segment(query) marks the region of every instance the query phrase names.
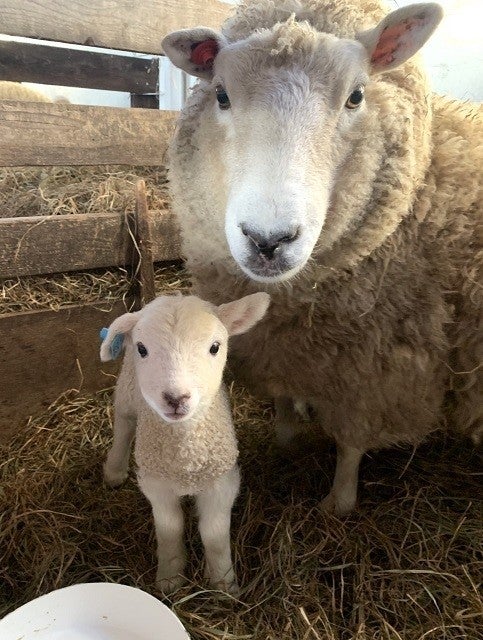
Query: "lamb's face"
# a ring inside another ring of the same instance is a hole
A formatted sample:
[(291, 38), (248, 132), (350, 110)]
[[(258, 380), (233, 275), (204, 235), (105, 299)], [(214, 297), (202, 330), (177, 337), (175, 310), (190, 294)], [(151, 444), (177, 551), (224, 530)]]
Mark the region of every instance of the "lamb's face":
[(131, 339), (133, 344), (136, 375), (139, 388), (146, 402), (163, 420), (173, 423), (189, 420), (210, 403), (220, 386), (227, 355), (228, 332), (216, 316), (203, 308), (184, 300), (183, 304), (176, 305), (176, 298), (173, 304), (162, 305), (141, 318), (131, 332)]
[(160, 296), (135, 313), (126, 313), (114, 320), (108, 329), (102, 331), (103, 340), (100, 351), (101, 360), (105, 362), (117, 357), (124, 346), (128, 345), (129, 353), (127, 357), (134, 358), (135, 380), (142, 395), (149, 406), (167, 422), (182, 422), (194, 417), (201, 410), (209, 406), (220, 387), (227, 356), (228, 337), (247, 332), (264, 317), (270, 304), (270, 296), (262, 291), (216, 307), (194, 296)]
[[(245, 273), (257, 281), (274, 282), (290, 278), (302, 269), (311, 255), (324, 226), (339, 168), (349, 155), (356, 139), (364, 134), (366, 110), (364, 90), (368, 80), (365, 50), (361, 44), (315, 33), (312, 29), (297, 24), (254, 36), (243, 43), (226, 47), (218, 54), (213, 82), (215, 96), (212, 106), (224, 145), (223, 157), (228, 187), (225, 225), (226, 235), (232, 255)], [(285, 37), (301, 48), (295, 53), (272, 53)]]

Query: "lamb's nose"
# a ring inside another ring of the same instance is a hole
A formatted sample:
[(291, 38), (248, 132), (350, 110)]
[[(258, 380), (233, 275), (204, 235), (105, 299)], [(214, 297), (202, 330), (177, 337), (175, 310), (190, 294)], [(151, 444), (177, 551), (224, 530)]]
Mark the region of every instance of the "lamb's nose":
[(242, 232), (252, 243), (260, 255), (269, 260), (273, 259), (276, 252), (282, 244), (288, 244), (294, 241), (299, 236), (300, 230), (299, 226), (293, 227), (283, 232), (271, 234), (267, 236), (242, 224), (241, 227)]
[(163, 392), (163, 397), (166, 402), (176, 411), (180, 405), (184, 402), (190, 399), (191, 395), (190, 393), (186, 393), (182, 395), (177, 396), (173, 394), (167, 392)]

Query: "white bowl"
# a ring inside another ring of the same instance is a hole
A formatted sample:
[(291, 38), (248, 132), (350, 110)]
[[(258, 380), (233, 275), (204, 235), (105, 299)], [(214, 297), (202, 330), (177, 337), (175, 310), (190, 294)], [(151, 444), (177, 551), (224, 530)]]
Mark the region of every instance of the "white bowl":
[(180, 621), (166, 606), (144, 591), (124, 585), (109, 583), (90, 583), (76, 585), (53, 591), (22, 606), (5, 617), (0, 622), (0, 640), (189, 640), (189, 636)]

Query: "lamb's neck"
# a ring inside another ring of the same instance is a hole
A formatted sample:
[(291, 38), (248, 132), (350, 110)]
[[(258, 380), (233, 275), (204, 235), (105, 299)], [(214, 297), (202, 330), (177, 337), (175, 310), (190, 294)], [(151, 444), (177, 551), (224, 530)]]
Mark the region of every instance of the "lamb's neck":
[(164, 431), (169, 430), (171, 437), (181, 443), (203, 427), (209, 414), (213, 404), (213, 400), (202, 407), (199, 408), (193, 416), (186, 420), (180, 420), (176, 422), (169, 422), (165, 420), (150, 407), (154, 417), (159, 420), (159, 425)]
[(138, 406), (142, 413), (149, 418), (149, 422), (156, 424), (157, 428), (166, 434), (170, 434), (170, 438), (181, 442), (199, 431), (207, 428), (205, 425), (210, 422), (212, 415), (217, 412), (218, 408), (223, 401), (223, 392), (221, 387), (214, 396), (201, 402), (193, 416), (186, 420), (181, 420), (174, 422), (169, 422), (163, 419), (146, 401), (138, 387), (137, 386), (138, 400)]
[(212, 402), (192, 419), (175, 424), (164, 421), (144, 402), (139, 411), (136, 435), (135, 456), (138, 466), (142, 473), (158, 474), (171, 480), (179, 486), (187, 488), (200, 487), (211, 481), (232, 467), (236, 460), (237, 454), (236, 440), (231, 424), (228, 398), (221, 388)]

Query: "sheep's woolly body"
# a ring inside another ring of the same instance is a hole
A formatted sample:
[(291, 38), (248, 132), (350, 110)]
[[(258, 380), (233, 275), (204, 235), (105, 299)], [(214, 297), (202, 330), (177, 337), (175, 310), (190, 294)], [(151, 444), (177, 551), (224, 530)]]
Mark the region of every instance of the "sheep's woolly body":
[[(338, 186), (312, 259), (297, 277), (281, 285), (262, 285), (245, 278), (229, 252), (224, 233), (225, 196), (221, 191), (223, 140), (211, 140), (212, 118), (209, 114), (210, 88), (203, 81), (189, 100), (181, 118), (171, 152), (171, 181), (176, 209), (181, 220), (185, 252), (200, 296), (218, 304), (229, 290), (233, 298), (265, 289), (273, 296), (269, 314), (249, 335), (235, 338), (232, 351), (240, 376), (255, 390), (266, 396), (299, 398), (312, 404), (320, 416), (322, 428), (342, 443), (365, 450), (402, 442), (416, 442), (441, 423), (444, 394), (452, 389), (455, 425), (477, 439), (482, 436), (481, 367), (483, 344), (481, 337), (482, 291), (481, 171), (483, 159), (481, 108), (432, 97), (418, 63), (413, 59), (399, 68), (374, 78), (366, 90), (371, 106), (364, 137), (338, 175)], [(257, 29), (268, 29), (295, 13), (298, 19), (306, 19), (318, 30), (349, 38), (363, 28), (376, 24), (386, 13), (378, 0), (307, 0), (302, 2), (245, 1), (223, 31), (229, 42), (244, 38)]]
[(215, 480), (234, 467), (238, 455), (236, 439), (231, 424), (231, 413), (226, 390), (223, 386), (204, 415), (182, 425), (164, 423), (146, 404), (142, 399), (138, 406), (138, 422), (136, 434), (135, 457), (139, 470), (139, 475), (161, 476), (173, 482), (187, 494), (194, 494), (210, 486)]

